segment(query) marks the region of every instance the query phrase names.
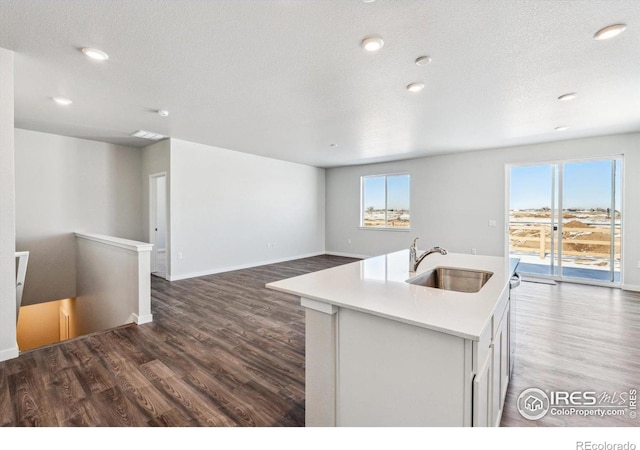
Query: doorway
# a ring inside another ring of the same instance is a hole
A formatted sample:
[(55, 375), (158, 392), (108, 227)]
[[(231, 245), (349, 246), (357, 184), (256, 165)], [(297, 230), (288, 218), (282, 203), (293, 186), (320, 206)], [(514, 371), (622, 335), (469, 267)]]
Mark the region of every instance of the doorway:
[(519, 272), (526, 276), (587, 283), (619, 286), (621, 281), (622, 197), (622, 158), (608, 158), (522, 166), (511, 166), (509, 174), (509, 256), (520, 258)]
[(150, 175), (149, 180), (149, 230), (150, 242), (153, 246), (151, 253), (151, 271), (152, 275), (166, 279), (168, 272), (168, 246), (167, 229), (168, 217), (167, 212), (168, 208), (167, 197), (167, 176), (166, 172)]

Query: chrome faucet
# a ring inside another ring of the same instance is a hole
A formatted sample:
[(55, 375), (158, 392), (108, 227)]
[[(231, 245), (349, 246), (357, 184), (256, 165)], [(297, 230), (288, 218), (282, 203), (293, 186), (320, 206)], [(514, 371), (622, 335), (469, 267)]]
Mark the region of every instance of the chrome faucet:
[(410, 248), (410, 271), (415, 272), (420, 264), (424, 258), (433, 253), (439, 253), (443, 255), (447, 255), (447, 250), (436, 246), (426, 251), (419, 256), (421, 257), (417, 257), (417, 253), (416, 242), (419, 238), (415, 238)]
[(413, 241), (412, 245), (410, 247), (410, 260), (409, 264), (410, 268), (410, 271), (414, 272), (416, 267), (417, 255), (416, 241), (420, 238), (416, 237)]

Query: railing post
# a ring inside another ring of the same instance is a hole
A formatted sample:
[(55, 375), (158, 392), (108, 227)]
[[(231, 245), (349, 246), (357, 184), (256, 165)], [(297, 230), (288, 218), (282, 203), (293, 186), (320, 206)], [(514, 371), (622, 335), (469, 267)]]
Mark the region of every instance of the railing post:
[(545, 249), (546, 245), (545, 230), (546, 226), (541, 226), (540, 229), (540, 251), (539, 249), (540, 254), (539, 255), (540, 259), (544, 259), (546, 254)]

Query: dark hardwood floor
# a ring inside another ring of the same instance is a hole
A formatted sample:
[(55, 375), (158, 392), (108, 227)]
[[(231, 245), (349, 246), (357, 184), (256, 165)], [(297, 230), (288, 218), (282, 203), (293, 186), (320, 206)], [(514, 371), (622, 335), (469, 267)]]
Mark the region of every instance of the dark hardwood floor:
[(152, 276), (152, 303), (153, 323), (138, 326), (130, 325), (22, 353), (19, 358), (0, 363), (0, 426), (102, 426), (117, 427), (164, 426), (175, 427), (208, 426), (304, 426), (304, 313), (298, 298), (263, 288), (266, 283), (351, 262), (355, 259), (330, 256), (321, 256), (170, 283)]
[[(131, 427), (304, 426), (304, 314), (296, 297), (263, 288), (266, 283), (351, 262), (355, 260), (331, 256), (321, 256), (169, 283), (154, 277), (152, 283), (152, 310), (155, 322), (139, 326), (130, 325), (22, 353), (19, 358), (0, 363), (0, 426), (21, 426), (71, 427), (88, 426)], [(640, 295), (612, 289), (567, 284), (549, 285), (525, 283), (518, 290), (518, 342), (515, 374), (509, 388), (502, 426), (602, 426), (639, 425), (638, 421), (619, 417), (545, 417), (538, 421), (526, 421), (514, 407), (518, 395), (525, 388), (620, 391), (640, 386)]]

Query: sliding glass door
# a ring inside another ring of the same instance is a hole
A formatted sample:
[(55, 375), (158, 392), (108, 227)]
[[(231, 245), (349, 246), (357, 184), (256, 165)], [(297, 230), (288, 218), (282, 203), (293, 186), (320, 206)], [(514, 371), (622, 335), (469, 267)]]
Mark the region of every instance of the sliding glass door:
[(621, 179), (622, 159), (602, 159), (585, 161), (569, 161), (541, 165), (512, 167), (510, 171), (509, 244), (509, 254), (522, 260), (518, 271), (531, 276), (538, 276), (556, 279), (601, 283), (620, 283), (621, 266)]
[(532, 275), (553, 276), (557, 275), (556, 260), (552, 256), (555, 252), (555, 243), (554, 232), (557, 228), (557, 211), (555, 207), (557, 195), (556, 179), (557, 165), (553, 164), (544, 165), (512, 167), (510, 173), (510, 202), (509, 219), (510, 255), (520, 258), (520, 270)]

